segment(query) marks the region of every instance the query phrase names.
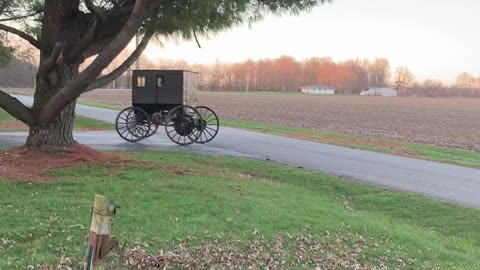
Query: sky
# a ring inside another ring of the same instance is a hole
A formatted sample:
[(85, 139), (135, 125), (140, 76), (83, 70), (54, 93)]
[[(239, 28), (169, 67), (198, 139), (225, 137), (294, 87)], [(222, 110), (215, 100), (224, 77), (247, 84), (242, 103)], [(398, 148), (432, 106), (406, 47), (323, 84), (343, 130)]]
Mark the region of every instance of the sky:
[(261, 21), (253, 24), (250, 29), (246, 24), (208, 37), (201, 37), (200, 41), (202, 48), (198, 48), (195, 42), (187, 41), (165, 41), (163, 48), (155, 44), (150, 44), (145, 53), (151, 59), (185, 60), (191, 63), (209, 64), (218, 61), (229, 63), (251, 59), (255, 60), (290, 55), (299, 60), (311, 57), (331, 57), (337, 61), (359, 58), (372, 60), (378, 57), (383, 57), (389, 59), (393, 71), (398, 66), (407, 66), (416, 76), (418, 80), (439, 79), (448, 82), (454, 82), (457, 75), (462, 72), (468, 72), (480, 77), (480, 14), (480, 0), (333, 0), (331, 4), (322, 5), (298, 16), (286, 15), (281, 17), (267, 16)]

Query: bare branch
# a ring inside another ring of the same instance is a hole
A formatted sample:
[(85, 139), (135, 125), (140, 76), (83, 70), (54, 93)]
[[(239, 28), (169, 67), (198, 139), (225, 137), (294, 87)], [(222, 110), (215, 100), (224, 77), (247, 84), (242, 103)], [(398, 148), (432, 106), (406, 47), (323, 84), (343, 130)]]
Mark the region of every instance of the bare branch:
[(148, 33), (143, 37), (141, 41), (137, 47), (125, 61), (118, 67), (114, 70), (108, 74), (97, 79), (86, 89), (85, 89), (84, 93), (95, 89), (103, 86), (107, 84), (115, 79), (125, 72), (135, 61), (143, 52), (146, 48), (153, 35), (153, 31), (152, 33)]
[(0, 30), (5, 30), (3, 31), (9, 32), (18, 36), (24, 39), (30, 43), (32, 45), (38, 49), (42, 51), (46, 51), (46, 49), (44, 45), (33, 37), (26, 33), (22, 31), (12, 27), (2, 24), (0, 24)]
[(0, 91), (0, 108), (4, 109), (6, 111), (17, 119), (21, 121), (30, 126), (34, 123), (34, 120), (33, 115), (31, 109), (26, 106), (17, 99), (14, 97), (1, 90)]
[(52, 121), (64, 107), (72, 102), (81, 95), (84, 90), (98, 77), (103, 69), (125, 48), (141, 26), (147, 14), (145, 2), (149, 0), (137, 0), (130, 16), (122, 31), (113, 39), (109, 46), (100, 53), (90, 66), (89, 66), (81, 73), (73, 79), (62, 89), (53, 96), (41, 110), (38, 119), (40, 123), (44, 125)]

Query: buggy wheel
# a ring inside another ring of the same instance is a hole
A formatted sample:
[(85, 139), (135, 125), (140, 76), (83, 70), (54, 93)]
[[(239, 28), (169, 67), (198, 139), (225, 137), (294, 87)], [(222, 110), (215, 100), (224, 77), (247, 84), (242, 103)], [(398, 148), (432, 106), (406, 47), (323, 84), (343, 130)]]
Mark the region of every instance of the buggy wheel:
[(204, 144), (209, 142), (215, 138), (218, 133), (219, 129), (219, 120), (215, 112), (211, 109), (207, 107), (203, 106), (199, 106), (195, 108), (200, 114), (201, 118), (197, 127), (200, 131), (200, 135), (196, 141), (198, 143)]
[(165, 128), (167, 136), (175, 143), (179, 145), (188, 145), (194, 143), (199, 137), (201, 132), (196, 128), (198, 124), (201, 117), (197, 110), (192, 107), (184, 105), (179, 105), (171, 110), (168, 114), (165, 120)]
[(155, 134), (158, 129), (158, 125), (156, 125), (152, 123), (150, 125), (150, 129), (148, 134), (147, 134), (145, 138), (148, 138)]
[(136, 142), (146, 138), (148, 134), (150, 134), (152, 129), (150, 120), (148, 115), (143, 109), (136, 107), (128, 107), (121, 111), (118, 115), (116, 119), (116, 128), (117, 132), (121, 138), (129, 142)]

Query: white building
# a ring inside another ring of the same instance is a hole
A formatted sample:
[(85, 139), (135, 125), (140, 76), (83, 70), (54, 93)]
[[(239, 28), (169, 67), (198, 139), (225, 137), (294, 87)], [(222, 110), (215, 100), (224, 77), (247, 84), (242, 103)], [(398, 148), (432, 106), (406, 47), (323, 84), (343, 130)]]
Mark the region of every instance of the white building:
[(331, 95), (335, 94), (335, 89), (331, 87), (324, 85), (307, 85), (309, 86), (305, 86), (301, 87), (301, 92), (307, 94), (316, 94)]
[(383, 87), (371, 87), (361, 92), (360, 95), (365, 96), (377, 96), (392, 97), (396, 97), (397, 95), (397, 90), (389, 88)]

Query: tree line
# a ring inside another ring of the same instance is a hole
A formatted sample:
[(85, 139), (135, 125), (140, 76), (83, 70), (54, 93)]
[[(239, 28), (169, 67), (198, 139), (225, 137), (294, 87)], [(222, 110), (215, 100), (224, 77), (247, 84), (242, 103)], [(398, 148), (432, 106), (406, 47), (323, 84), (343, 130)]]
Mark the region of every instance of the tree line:
[(323, 84), (336, 88), (341, 94), (357, 94), (369, 86), (387, 86), (391, 74), (388, 59), (379, 58), (371, 62), (367, 60), (350, 60), (337, 63), (330, 58), (311, 58), (301, 61), (289, 56), (282, 56), (275, 59), (249, 60), (239, 63), (227, 64), (218, 61), (210, 65), (190, 65), (184, 61), (163, 61), (152, 63), (146, 59), (142, 63), (142, 67), (151, 68), (180, 68), (191, 69), (200, 73), (199, 85), (200, 89), (212, 91), (277, 92), (298, 92), (301, 86), (315, 84)]
[[(282, 56), (276, 59), (248, 60), (238, 63), (223, 63), (219, 61), (209, 65), (191, 64), (185, 61), (160, 60), (153, 62), (144, 56), (140, 56), (140, 69), (185, 69), (199, 72), (199, 89), (206, 91), (277, 92), (299, 92), (301, 86), (316, 84), (324, 84), (335, 88), (339, 94), (358, 94), (363, 90), (369, 87), (391, 87), (398, 90), (400, 96), (438, 97), (480, 97), (480, 77), (476, 77), (469, 73), (461, 73), (454, 84), (448, 85), (439, 80), (429, 79), (422, 82), (417, 81), (408, 67), (398, 67), (392, 71), (389, 61), (384, 58), (379, 58), (372, 61), (357, 59), (336, 62), (329, 57), (315, 57), (299, 61), (289, 56)], [(33, 87), (38, 66), (38, 56), (34, 54), (24, 45), (18, 45), (13, 59), (9, 65), (0, 69), (0, 85), (10, 87)], [(107, 88), (131, 88), (130, 69), (129, 70), (103, 87)], [(128, 56), (130, 51), (126, 48), (102, 73), (107, 74), (116, 69)], [(87, 60), (86, 64), (93, 60)]]
[(459, 74), (455, 83), (448, 85), (440, 80), (432, 79), (417, 81), (414, 75), (408, 67), (398, 67), (392, 70), (389, 61), (384, 58), (378, 58), (373, 61), (357, 59), (337, 62), (328, 57), (320, 58), (316, 57), (299, 61), (289, 56), (283, 56), (275, 59), (249, 60), (239, 63), (228, 64), (217, 61), (210, 65), (191, 65), (184, 61), (176, 61), (162, 60), (154, 63), (145, 58), (141, 58), (141, 67), (148, 69), (188, 69), (199, 72), (199, 82), (200, 89), (208, 91), (281, 92), (299, 92), (301, 86), (316, 84), (324, 84), (335, 88), (339, 94), (358, 94), (363, 90), (370, 87), (391, 87), (397, 89), (399, 96), (437, 97), (480, 97), (480, 77), (477, 78), (467, 72)]

